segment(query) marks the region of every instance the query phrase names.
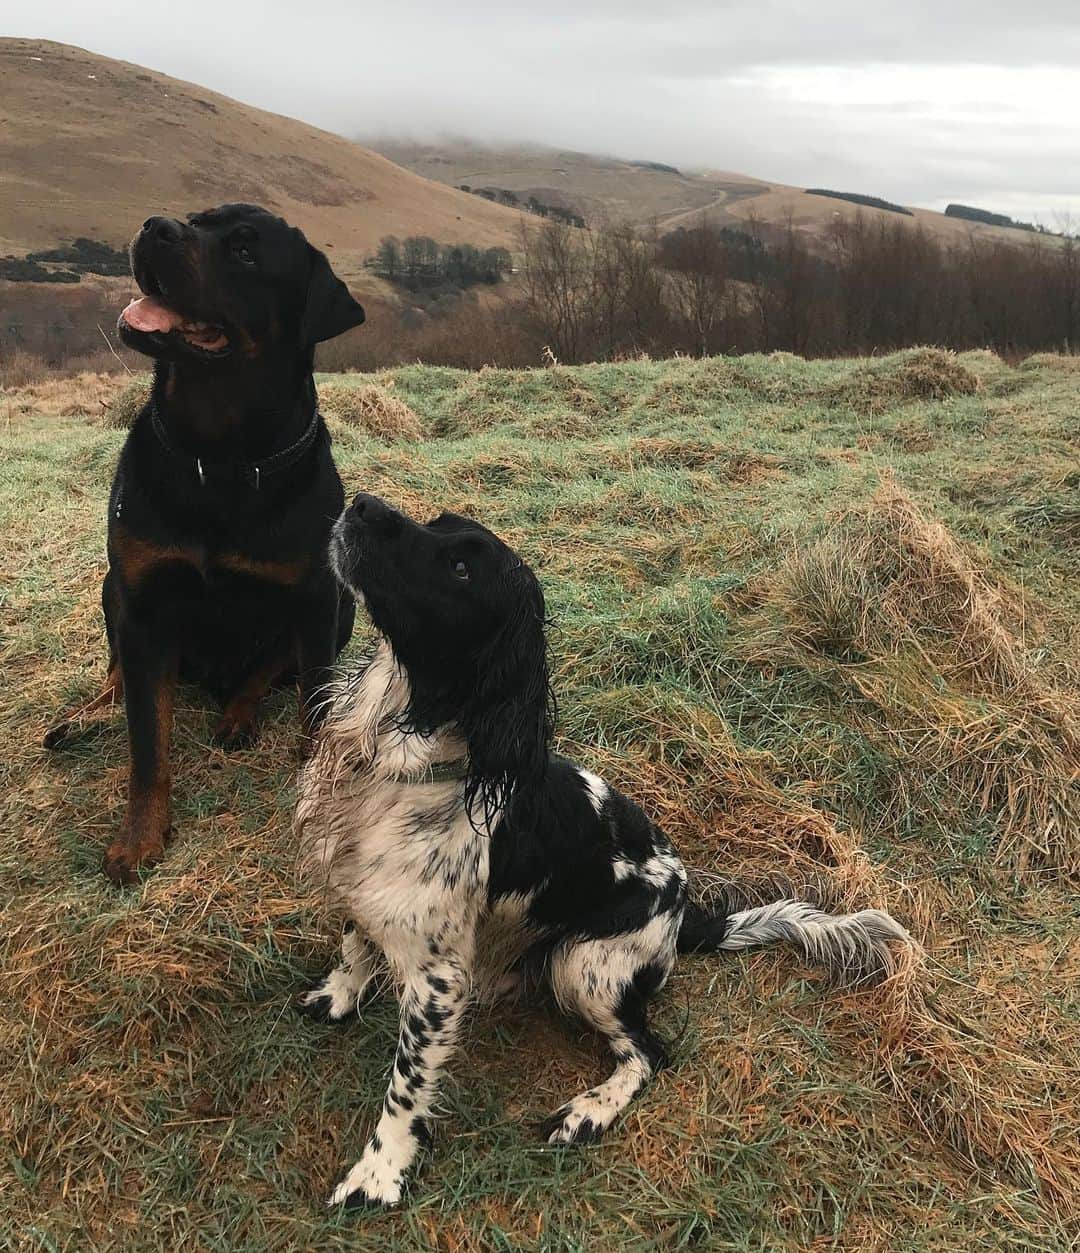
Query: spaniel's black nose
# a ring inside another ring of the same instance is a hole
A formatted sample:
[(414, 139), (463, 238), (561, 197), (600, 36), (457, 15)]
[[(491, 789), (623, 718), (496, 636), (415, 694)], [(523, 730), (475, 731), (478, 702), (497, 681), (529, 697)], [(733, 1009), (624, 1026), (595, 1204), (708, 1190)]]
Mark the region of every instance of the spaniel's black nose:
[(368, 526), (384, 529), (388, 529), (400, 521), (400, 515), (380, 498), (366, 493), (357, 493), (352, 502), (351, 510), (355, 522)]

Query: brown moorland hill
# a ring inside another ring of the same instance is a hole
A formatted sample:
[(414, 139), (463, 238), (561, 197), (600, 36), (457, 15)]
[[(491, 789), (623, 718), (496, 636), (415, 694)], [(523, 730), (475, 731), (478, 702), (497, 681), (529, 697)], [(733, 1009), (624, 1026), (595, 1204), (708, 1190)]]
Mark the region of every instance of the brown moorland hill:
[[(948, 240), (961, 240), (975, 232), (1021, 243), (1032, 238), (1027, 232), (979, 225), (908, 205), (911, 217), (809, 193), (803, 189), (724, 170), (692, 171), (649, 161), (633, 161), (536, 145), (486, 146), (457, 139), (428, 143), (402, 139), (368, 139), (366, 143), (398, 164), (427, 178), (458, 187), (509, 189), (525, 202), (531, 196), (544, 203), (575, 210), (594, 220), (603, 217), (666, 230), (695, 225), (703, 212), (716, 225), (744, 228), (753, 219), (765, 229), (783, 226), (789, 220), (809, 234), (820, 234), (836, 219), (860, 212), (870, 218), (918, 225)], [(841, 191), (880, 194), (879, 188), (843, 187)]]
[(3, 171), (3, 194), (0, 198), (0, 254), (20, 254), (83, 236), (122, 247), (145, 217), (153, 213), (179, 213), (234, 199), (261, 203), (303, 228), (316, 245), (335, 248), (336, 265), (345, 275), (357, 276), (360, 262), (384, 234), (424, 234), (445, 242), (469, 242), (481, 246), (512, 245), (517, 235), (518, 213), (401, 169), (382, 156), (348, 140), (291, 118), (273, 114), (145, 68), (51, 41), (0, 38), (0, 167)]

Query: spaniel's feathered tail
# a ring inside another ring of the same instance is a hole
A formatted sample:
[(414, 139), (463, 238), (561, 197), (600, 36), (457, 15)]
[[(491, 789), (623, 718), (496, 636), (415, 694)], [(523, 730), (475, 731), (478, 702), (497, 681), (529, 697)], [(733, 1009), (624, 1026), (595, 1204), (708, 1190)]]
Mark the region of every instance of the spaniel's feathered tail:
[(693, 903), (687, 906), (678, 938), (678, 951), (695, 953), (745, 950), (784, 941), (797, 949), (808, 962), (825, 968), (835, 981), (848, 985), (875, 981), (892, 973), (896, 963), (891, 941), (911, 947), (913, 940), (903, 926), (884, 911), (869, 909), (849, 914), (830, 914), (807, 902), (787, 897), (761, 906), (730, 913), (726, 908), (714, 913)]

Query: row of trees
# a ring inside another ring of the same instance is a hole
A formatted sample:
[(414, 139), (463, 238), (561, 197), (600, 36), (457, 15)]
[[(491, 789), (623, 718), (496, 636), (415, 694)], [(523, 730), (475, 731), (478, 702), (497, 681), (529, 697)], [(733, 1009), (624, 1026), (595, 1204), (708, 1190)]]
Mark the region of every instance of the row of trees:
[[(84, 237), (78, 237), (70, 245), (29, 253), (24, 257), (8, 256), (0, 258), (0, 279), (15, 282), (52, 283), (79, 283), (84, 273), (126, 277), (131, 272), (127, 251), (113, 249), (110, 245)], [(58, 264), (63, 264), (64, 268), (52, 268)]]
[(526, 324), (531, 336), (549, 346), (560, 360), (573, 362), (645, 352), (655, 355), (787, 350), (810, 356), (862, 354), (928, 342), (962, 349), (985, 346), (1007, 354), (1041, 350), (1075, 351), (1080, 345), (1080, 240), (1034, 238), (1020, 245), (977, 234), (959, 242), (947, 242), (916, 224), (856, 217), (837, 219), (823, 238), (809, 238), (792, 222), (770, 230), (751, 223), (746, 231), (718, 229), (703, 220), (694, 228), (643, 240), (628, 226), (579, 231), (548, 221), (523, 235)]
[(390, 282), (412, 291), (448, 285), (458, 288), (465, 288), (479, 283), (496, 284), (513, 269), (511, 254), (504, 248), (481, 249), (469, 244), (441, 244), (428, 237), (415, 236), (400, 240), (392, 235), (382, 239), (373, 258), (368, 263), (373, 272)]
[(467, 184), (460, 184), (458, 189), (512, 208), (523, 209), (539, 217), (549, 217), (569, 225), (585, 227), (586, 223), (584, 216), (579, 212), (567, 206), (543, 202), (534, 193), (524, 199), (510, 189), (489, 187), (474, 188)]
[(1052, 231), (1043, 224), (1014, 219), (1007, 215), (993, 212), (983, 209), (958, 203), (949, 203), (944, 211), (945, 216), (958, 218), (983, 224), (1044, 234), (1059, 235), (1069, 232)]
[[(949, 241), (902, 217), (878, 219), (838, 218), (824, 235), (808, 236), (793, 223), (777, 228), (719, 229), (702, 220), (692, 228), (644, 239), (631, 227), (609, 226), (583, 231), (546, 218), (523, 225), (521, 277), (498, 303), (478, 299), (474, 284), (495, 282), (512, 269), (506, 250), (441, 245), (428, 238), (384, 239), (372, 268), (411, 293), (396, 312), (385, 306), (358, 332), (321, 349), (325, 364), (371, 368), (411, 360), (473, 367), (488, 363), (519, 366), (539, 363), (546, 348), (567, 363), (648, 353), (654, 356), (788, 350), (807, 356), (859, 355), (927, 342), (961, 349), (986, 346), (1012, 357), (1039, 350), (1080, 351), (1080, 239), (1017, 233), (1016, 242), (983, 233)], [(6, 284), (0, 328), (0, 354), (18, 350), (54, 362), (95, 351), (115, 319), (115, 294), (96, 285)]]

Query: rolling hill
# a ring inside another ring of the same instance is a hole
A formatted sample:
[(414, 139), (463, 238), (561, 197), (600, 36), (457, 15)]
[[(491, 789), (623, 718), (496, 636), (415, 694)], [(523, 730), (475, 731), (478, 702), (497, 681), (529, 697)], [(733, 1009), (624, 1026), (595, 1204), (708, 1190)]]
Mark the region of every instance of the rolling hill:
[(266, 205), (303, 229), (315, 244), (335, 249), (336, 266), (348, 277), (357, 277), (361, 260), (384, 234), (426, 234), (443, 241), (508, 246), (515, 239), (519, 214), (400, 169), (386, 158), (344, 138), (138, 66), (47, 40), (0, 39), (0, 164), (5, 185), (0, 204), (0, 255), (22, 253), (84, 236), (122, 247), (149, 213), (181, 213), (229, 200), (248, 200)]
[[(460, 140), (430, 143), (388, 138), (365, 141), (394, 162), (421, 175), (457, 187), (509, 189), (525, 202), (531, 195), (543, 203), (576, 210), (589, 219), (604, 217), (667, 230), (693, 225), (704, 211), (710, 221), (722, 226), (739, 227), (754, 219), (765, 227), (783, 225), (789, 218), (806, 233), (819, 234), (838, 216), (855, 214), (855, 204), (811, 194), (804, 189), (723, 170), (686, 171), (652, 161), (633, 161), (534, 145), (488, 147)], [(976, 224), (925, 209), (910, 208), (910, 217), (901, 218), (951, 240), (965, 238), (973, 231), (1021, 241), (1016, 231)], [(869, 217), (897, 220), (897, 215), (886, 210), (863, 207), (860, 211)], [(880, 189), (852, 187), (843, 191), (874, 193)]]

